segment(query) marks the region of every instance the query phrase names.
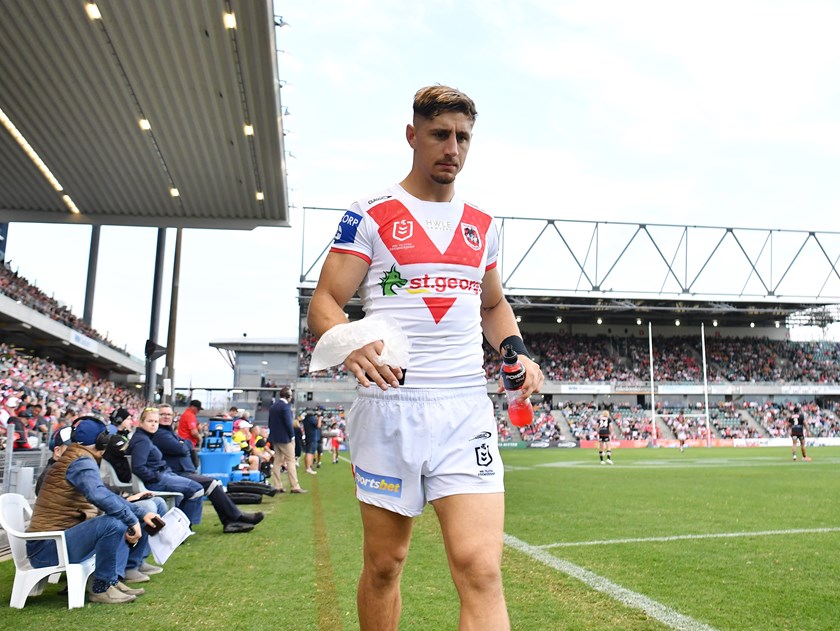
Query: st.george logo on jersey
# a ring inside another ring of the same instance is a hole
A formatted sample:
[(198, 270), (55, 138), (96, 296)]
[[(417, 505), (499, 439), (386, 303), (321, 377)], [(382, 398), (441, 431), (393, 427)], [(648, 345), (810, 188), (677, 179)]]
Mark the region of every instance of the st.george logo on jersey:
[(393, 225), (393, 237), (395, 240), (403, 242), (409, 239), (413, 236), (414, 221), (404, 219), (395, 222)]
[(482, 245), (481, 237), (477, 227), (471, 224), (461, 223), (461, 229), (464, 240), (471, 249), (478, 251), (481, 249)]

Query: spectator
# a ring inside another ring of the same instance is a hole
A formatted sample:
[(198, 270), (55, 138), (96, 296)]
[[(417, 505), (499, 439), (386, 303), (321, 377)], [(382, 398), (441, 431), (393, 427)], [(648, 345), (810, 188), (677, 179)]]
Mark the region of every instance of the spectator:
[(180, 416), (177, 428), (180, 437), (191, 442), (195, 449), (201, 444), (201, 434), (198, 426), (197, 413), (203, 409), (200, 401), (195, 399), (190, 401), (189, 405), (185, 411)]
[[(64, 530), (70, 563), (78, 563), (96, 553), (96, 567), (89, 593), (90, 602), (115, 604), (134, 601), (144, 590), (128, 588), (119, 578), (124, 575), (130, 552), (129, 546), (146, 543), (140, 540), (147, 536), (140, 527), (140, 520), (151, 526), (154, 522), (155, 513), (146, 513), (107, 489), (100, 478), (98, 464), (110, 438), (104, 423), (92, 418), (82, 418), (72, 432), (73, 442), (47, 473), (35, 504), (28, 532)], [(55, 541), (34, 540), (27, 542), (27, 553), (34, 568), (54, 565), (58, 561)]]
[(194, 465), (192, 442), (178, 437), (172, 429), (173, 410), (167, 405), (162, 405), (159, 409), (159, 429), (151, 435), (153, 443), (161, 452), (169, 468), (178, 475), (200, 484), (215, 510), (223, 526), (223, 532), (228, 533), (249, 532), (257, 524), (263, 520), (264, 516), (262, 512), (244, 514), (228, 496), (220, 482), (212, 477), (198, 474)]

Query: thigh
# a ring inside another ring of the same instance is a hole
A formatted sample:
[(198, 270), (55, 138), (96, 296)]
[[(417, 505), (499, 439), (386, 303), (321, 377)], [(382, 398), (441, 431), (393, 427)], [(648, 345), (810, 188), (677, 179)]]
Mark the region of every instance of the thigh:
[(438, 516), (448, 557), (453, 568), (479, 563), (487, 567), (500, 567), (503, 547), (505, 506), (503, 493), (475, 494), (453, 495), (438, 499), (431, 502)]
[(377, 506), (360, 502), (360, 510), (364, 534), (364, 554), (366, 562), (377, 562), (386, 558), (391, 559), (402, 560), (407, 556), (413, 525), (413, 518), (402, 515)]

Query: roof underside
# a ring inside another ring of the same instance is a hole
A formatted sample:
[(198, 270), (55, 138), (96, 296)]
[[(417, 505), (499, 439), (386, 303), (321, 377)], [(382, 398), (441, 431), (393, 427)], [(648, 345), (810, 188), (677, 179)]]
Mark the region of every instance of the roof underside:
[[(0, 130), (0, 214), (4, 221), (238, 229), (288, 225), (288, 199), (272, 0), (97, 0), (102, 20), (90, 20), (83, 1), (42, 2), (4, 0), (0, 32), (0, 107), (60, 183), (62, 192), (55, 189), (6, 130)], [(229, 7), (235, 13), (237, 28), (226, 30), (222, 20)], [(81, 213), (73, 215), (61, 196), (68, 194)], [(151, 130), (141, 130), (139, 119), (148, 119)], [(254, 136), (245, 136), (245, 123), (253, 125)], [(180, 196), (173, 197), (169, 189), (176, 188)]]

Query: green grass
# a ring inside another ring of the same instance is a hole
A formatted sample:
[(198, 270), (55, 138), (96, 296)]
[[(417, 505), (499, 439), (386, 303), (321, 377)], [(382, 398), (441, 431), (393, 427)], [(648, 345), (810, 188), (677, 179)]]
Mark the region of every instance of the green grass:
[[(812, 463), (790, 462), (790, 449), (763, 449), (615, 450), (615, 466), (601, 466), (592, 450), (506, 450), (507, 533), (563, 563), (574, 564), (684, 616), (718, 629), (835, 629), (840, 602), (840, 531), (713, 537), (707, 535), (840, 527), (836, 496), (840, 480), (840, 448), (811, 449)], [(92, 628), (209, 629), (356, 630), (355, 587), (361, 561), (361, 530), (348, 463), (324, 464), (317, 478), (302, 475), (308, 494), (267, 497), (259, 508), (268, 516), (250, 535), (224, 535), (212, 508), (205, 507), (205, 521), (165, 565), (166, 571), (146, 584), (147, 594), (125, 606), (89, 605), (69, 612), (55, 585), (28, 601), (25, 610), (0, 609), (0, 629)], [(670, 627), (517, 549), (506, 548), (503, 567), (508, 605), (513, 629), (666, 629)], [(452, 585), (434, 512), (429, 508), (417, 521), (403, 584), (402, 629), (456, 629), (458, 600)], [(8, 602), (14, 570), (11, 562), (0, 563), (0, 602)], [(690, 539), (579, 544), (624, 539), (669, 538), (694, 534)]]

